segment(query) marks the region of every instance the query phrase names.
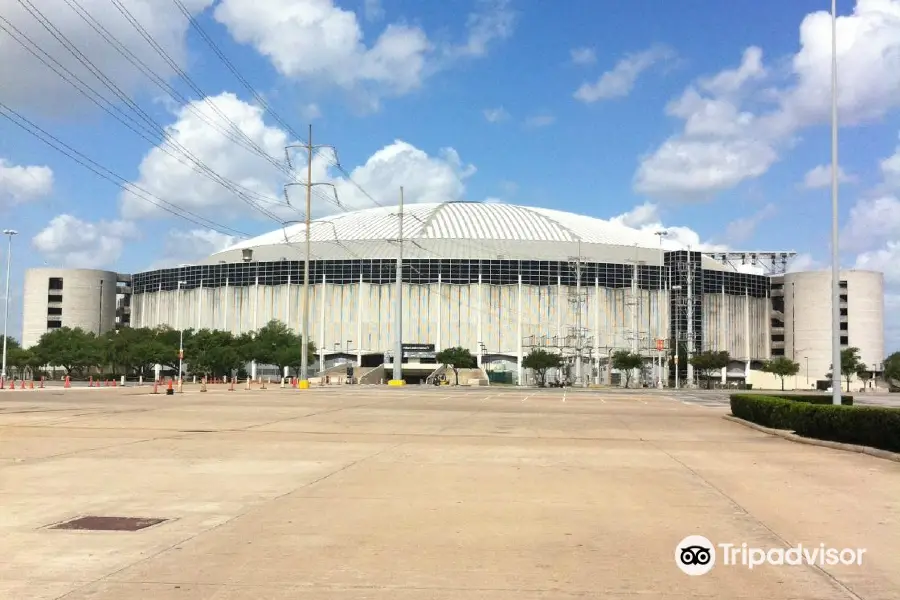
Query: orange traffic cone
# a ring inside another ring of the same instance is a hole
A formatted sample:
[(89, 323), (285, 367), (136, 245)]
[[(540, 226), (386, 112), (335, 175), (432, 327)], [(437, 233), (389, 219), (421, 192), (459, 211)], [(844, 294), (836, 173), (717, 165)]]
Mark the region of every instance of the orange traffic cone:
[(89, 387), (94, 387), (94, 384), (92, 376), (90, 377), (89, 378)]
[(10, 381), (9, 388), (10, 390), (15, 389), (15, 379), (11, 379)]
[(34, 379), (30, 380), (30, 385), (29, 389), (35, 389), (34, 384)]
[(67, 375), (65, 378), (64, 388), (70, 388), (71, 386), (70, 380), (70, 376)]
[(166, 395), (174, 395), (173, 380), (170, 378), (168, 382), (167, 390), (166, 391)]
[(21, 379), (20, 389), (26, 389), (25, 382), (24, 378), (22, 381)]

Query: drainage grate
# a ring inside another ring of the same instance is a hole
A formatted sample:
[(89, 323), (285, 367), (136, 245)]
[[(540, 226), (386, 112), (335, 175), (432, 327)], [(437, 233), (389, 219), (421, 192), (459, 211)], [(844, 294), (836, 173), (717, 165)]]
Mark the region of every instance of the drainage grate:
[(141, 530), (158, 524), (167, 520), (166, 519), (154, 518), (118, 517), (100, 516), (85, 516), (61, 523), (50, 527), (52, 529), (75, 530), (106, 531), (127, 531), (131, 532)]

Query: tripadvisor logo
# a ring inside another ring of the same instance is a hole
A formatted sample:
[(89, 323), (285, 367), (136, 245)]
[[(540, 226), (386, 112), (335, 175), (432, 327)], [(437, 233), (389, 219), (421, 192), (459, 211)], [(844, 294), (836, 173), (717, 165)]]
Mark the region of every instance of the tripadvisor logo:
[(801, 544), (788, 548), (777, 547), (768, 549), (750, 546), (745, 543), (739, 544), (727, 543), (713, 544), (708, 538), (698, 535), (690, 535), (676, 545), (674, 556), (677, 567), (687, 575), (694, 576), (707, 574), (718, 563), (724, 566), (737, 566), (751, 569), (764, 565), (784, 566), (811, 565), (821, 567), (839, 565), (862, 565), (865, 548), (832, 548), (823, 544), (808, 546)]

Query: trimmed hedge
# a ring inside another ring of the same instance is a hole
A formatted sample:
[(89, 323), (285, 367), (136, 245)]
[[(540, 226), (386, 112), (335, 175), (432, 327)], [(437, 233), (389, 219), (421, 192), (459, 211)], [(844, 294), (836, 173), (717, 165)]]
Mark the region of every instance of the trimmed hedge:
[[(765, 393), (766, 396), (795, 401), (823, 405), (833, 405), (833, 400), (831, 395), (807, 395), (797, 394), (775, 393)], [(854, 397), (850, 395), (841, 395), (841, 401), (842, 405), (852, 406)]]
[(830, 441), (867, 446), (900, 453), (900, 409), (885, 407), (835, 406), (770, 396), (743, 394), (732, 394), (731, 399), (731, 411), (734, 416), (766, 427), (792, 431), (801, 436)]

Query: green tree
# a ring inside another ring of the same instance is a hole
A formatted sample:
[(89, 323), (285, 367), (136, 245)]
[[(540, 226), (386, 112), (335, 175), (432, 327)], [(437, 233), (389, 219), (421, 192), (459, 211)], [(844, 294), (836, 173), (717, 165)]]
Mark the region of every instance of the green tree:
[(62, 367), (68, 375), (82, 375), (91, 367), (95, 366), (101, 362), (100, 354), (96, 336), (79, 328), (62, 327), (44, 333), (32, 351), (40, 358), (40, 364)]
[(873, 376), (872, 372), (868, 369), (867, 365), (863, 363), (858, 363), (855, 374), (863, 383), (865, 388), (868, 382)]
[(635, 370), (643, 369), (644, 365), (644, 359), (640, 354), (634, 353), (627, 350), (619, 350), (614, 352), (611, 358), (611, 363), (613, 368), (624, 372), (626, 377), (625, 387), (628, 388)]
[[(856, 375), (861, 365), (865, 367), (864, 363), (860, 362), (859, 349), (855, 347), (851, 347), (841, 350), (840, 354), (841, 368), (841, 374), (846, 382), (847, 390), (850, 390), (851, 381), (853, 376)], [(833, 366), (830, 366), (827, 378), (830, 379), (833, 377)]]
[(533, 370), (537, 376), (540, 387), (544, 387), (546, 382), (546, 375), (548, 370), (554, 368), (559, 368), (562, 364), (562, 357), (557, 354), (549, 352), (541, 348), (536, 348), (523, 358), (522, 367)]
[(26, 373), (30, 368), (33, 357), (32, 353), (27, 350), (22, 348), (17, 340), (11, 336), (7, 336), (7, 365), (12, 367), (20, 378), (24, 378)]
[(451, 347), (440, 351), (436, 355), (436, 360), (440, 363), (451, 368), (454, 372), (457, 386), (459, 384), (458, 369), (463, 368), (473, 368), (477, 366), (477, 360), (468, 349), (461, 347)]
[(799, 371), (800, 367), (799, 363), (795, 362), (784, 356), (779, 356), (765, 362), (761, 370), (768, 373), (778, 376), (781, 380), (781, 390), (784, 391), (784, 378), (788, 376), (795, 376)]
[[(286, 368), (290, 370), (298, 370), (301, 364), (301, 337), (293, 332), (282, 322), (278, 320), (273, 320), (256, 332), (251, 342), (251, 360), (255, 360), (259, 363), (277, 366), (281, 374)], [(316, 350), (315, 346), (311, 341), (308, 345), (308, 356), (313, 356)]]
[(193, 334), (185, 345), (185, 359), (192, 373), (203, 376), (230, 375), (232, 370), (238, 368), (241, 363), (235, 343), (234, 336), (229, 332), (215, 330), (203, 329)]
[(884, 364), (884, 377), (887, 383), (891, 386), (896, 387), (900, 386), (900, 352), (894, 352), (885, 359)]
[(726, 367), (730, 361), (730, 357), (728, 351), (705, 351), (691, 357), (690, 364), (707, 380), (707, 388), (711, 390), (712, 380), (712, 376), (717, 372)]

